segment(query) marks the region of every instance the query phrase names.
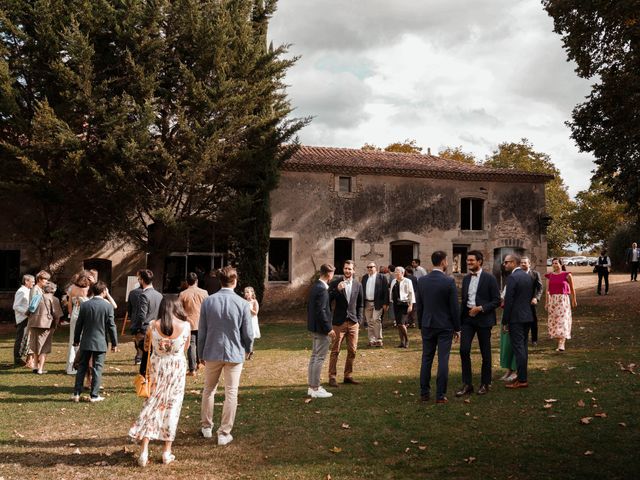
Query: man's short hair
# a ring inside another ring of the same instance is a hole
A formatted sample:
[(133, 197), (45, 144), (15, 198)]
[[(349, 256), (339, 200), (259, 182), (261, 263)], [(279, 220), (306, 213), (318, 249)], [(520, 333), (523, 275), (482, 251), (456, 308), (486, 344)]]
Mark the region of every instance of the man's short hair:
[(35, 281), (35, 279), (33, 275), (29, 274), (24, 274), (22, 280), (22, 285), (26, 285), (26, 283), (28, 280), (33, 281)]
[(322, 264), (320, 268), (320, 272), (321, 276), (326, 276), (330, 273), (335, 271), (335, 267), (331, 264), (326, 263), (328, 264)]
[(517, 266), (519, 266), (521, 261), (521, 256), (515, 253), (510, 253), (505, 256), (505, 258), (506, 260), (506, 257), (511, 256), (515, 262)]
[(531, 262), (530, 258), (527, 256), (522, 256), (520, 259), (521, 262), (525, 260), (529, 261), (530, 262)]
[(232, 285), (238, 278), (237, 269), (231, 266), (227, 266), (221, 269), (218, 276), (222, 287), (228, 287)]
[(98, 296), (102, 294), (107, 288), (107, 284), (103, 281), (98, 281), (90, 287), (92, 292), (94, 296)]
[(479, 261), (482, 265), (483, 263), (483, 254), (481, 251), (477, 250), (472, 250), (468, 252), (467, 251), (467, 256), (474, 256), (478, 262)]
[(198, 281), (198, 275), (194, 272), (188, 272), (186, 280), (188, 285), (191, 286), (197, 283)]
[(439, 250), (432, 252), (431, 259), (433, 266), (440, 266), (442, 263), (447, 257), (447, 256), (446, 252)]
[(355, 268), (355, 262), (353, 260), (349, 259), (347, 260), (345, 260), (343, 264), (344, 265), (350, 264), (351, 265)]
[(47, 272), (43, 270), (39, 272), (38, 272), (36, 276), (36, 281), (40, 281), (42, 279), (49, 280), (51, 277), (51, 275)]
[(414, 271), (412, 267), (411, 266), (407, 266), (405, 269), (405, 273), (408, 275), (413, 275), (414, 273)]
[(147, 285), (151, 284), (153, 280), (154, 275), (152, 271), (148, 269), (143, 269), (138, 271), (138, 277)]
[(418, 258), (414, 258), (412, 261), (416, 263), (418, 265), (422, 264), (421, 263), (420, 259)]

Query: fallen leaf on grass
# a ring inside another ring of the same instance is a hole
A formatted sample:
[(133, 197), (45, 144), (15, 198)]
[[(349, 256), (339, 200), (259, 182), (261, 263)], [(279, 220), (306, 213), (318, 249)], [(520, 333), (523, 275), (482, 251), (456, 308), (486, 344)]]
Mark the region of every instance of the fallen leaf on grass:
[(584, 391), (584, 393), (593, 393), (593, 390), (590, 388), (586, 388)]
[(545, 403), (547, 404), (544, 404), (543, 408), (545, 409), (549, 409), (553, 407), (554, 406), (550, 403)]
[(373, 444), (374, 446), (378, 446), (379, 444), (379, 442), (378, 441), (374, 441)]
[(579, 381), (575, 381), (575, 383), (579, 385), (581, 382)]
[(465, 415), (466, 416), (470, 416), (470, 412), (466, 412)]
[(603, 418), (607, 418), (607, 414), (605, 412), (601, 412), (599, 413), (595, 413), (594, 416), (596, 417)]
[(545, 399), (544, 401), (547, 403), (553, 403), (559, 401), (556, 399), (550, 398), (552, 399)]
[(129, 447), (124, 446), (126, 447), (123, 447), (123, 453), (128, 453), (131, 451), (127, 448)]
[(577, 406), (580, 407), (585, 407), (585, 405), (586, 405), (584, 401), (580, 399), (577, 403)]
[(420, 443), (416, 440), (410, 440), (410, 443), (415, 444)]
[(399, 393), (399, 391), (398, 390), (394, 390), (393, 393), (393, 394), (398, 395)]
[(407, 447), (405, 450), (405, 453), (408, 453), (410, 450), (411, 449)]
[(573, 370), (577, 368), (578, 367), (572, 366), (567, 367), (568, 370)]
[(322, 413), (321, 412), (320, 410), (317, 410), (313, 413), (318, 414)]
[(586, 425), (590, 424), (593, 418), (594, 417), (584, 417), (580, 419), (580, 423), (584, 425)]
[(621, 422), (617, 424), (621, 427), (627, 427), (627, 424), (623, 422)]
[(24, 435), (20, 433), (16, 430), (14, 430), (13, 434), (20, 438), (24, 438)]
[(303, 401), (305, 402), (303, 403), (308, 404), (312, 402), (312, 398), (308, 398)]
[(465, 398), (464, 403), (469, 404), (471, 403), (471, 400), (470, 399), (466, 399)]
[(330, 474), (327, 474), (325, 478), (325, 480), (332, 480), (332, 478)]
[(586, 456), (590, 456), (594, 454), (594, 451), (588, 450), (584, 452), (585, 457)]
[(81, 455), (81, 452), (79, 448), (76, 448), (72, 453), (76, 455)]
[(68, 446), (70, 447), (74, 447), (77, 445), (74, 443), (69, 443)]
[(398, 384), (402, 384), (403, 383), (402, 380), (398, 380), (397, 382)]
[(349, 424), (346, 423), (342, 423), (341, 426), (342, 429), (349, 429), (351, 428)]
[(423, 451), (427, 449), (427, 446), (423, 445), (419, 445), (421, 446), (418, 446), (419, 450), (422, 450)]
[(338, 453), (342, 452), (342, 448), (334, 446), (334, 447), (328, 450), (333, 453)]
[(476, 461), (476, 457), (467, 457), (469, 458), (465, 458), (464, 461), (468, 463), (469, 464), (470, 464)]

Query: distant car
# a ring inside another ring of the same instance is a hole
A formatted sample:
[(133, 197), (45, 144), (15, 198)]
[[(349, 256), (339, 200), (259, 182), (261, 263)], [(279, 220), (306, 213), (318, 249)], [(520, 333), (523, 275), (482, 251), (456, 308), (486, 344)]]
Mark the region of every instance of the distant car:
[(591, 266), (595, 266), (597, 264), (598, 258), (599, 257), (588, 257), (588, 265)]
[(588, 265), (588, 258), (585, 256), (575, 256), (573, 257), (568, 257), (566, 260), (565, 264), (568, 266), (584, 266)]

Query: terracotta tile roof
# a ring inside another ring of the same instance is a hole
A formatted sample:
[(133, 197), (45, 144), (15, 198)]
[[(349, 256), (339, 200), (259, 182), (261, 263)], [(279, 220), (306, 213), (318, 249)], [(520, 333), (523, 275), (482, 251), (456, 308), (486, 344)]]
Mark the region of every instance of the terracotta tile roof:
[(287, 171), (312, 172), (323, 172), (347, 174), (363, 174), (431, 178), (459, 179), (473, 181), (485, 181), (531, 183), (542, 183), (551, 180), (554, 176), (509, 169), (498, 169), (468, 164), (431, 155), (401, 153), (343, 148), (307, 146), (301, 146), (293, 156), (284, 163), (283, 170)]

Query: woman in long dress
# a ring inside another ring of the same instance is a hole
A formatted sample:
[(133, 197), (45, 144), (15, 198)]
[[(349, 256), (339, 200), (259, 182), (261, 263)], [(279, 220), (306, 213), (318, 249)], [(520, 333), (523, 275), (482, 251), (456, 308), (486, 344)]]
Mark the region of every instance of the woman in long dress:
[(146, 399), (139, 417), (129, 431), (129, 436), (141, 442), (141, 451), (137, 463), (142, 467), (146, 466), (148, 459), (148, 446), (150, 440), (164, 440), (162, 460), (165, 465), (176, 460), (171, 450), (179, 419), (185, 390), (186, 370), (185, 351), (189, 348), (190, 326), (178, 297), (164, 297), (159, 308), (159, 319), (151, 322), (147, 331), (145, 350), (152, 346), (149, 377), (152, 395)]
[[(261, 334), (259, 326), (258, 316), (259, 308), (259, 304), (257, 300), (254, 288), (250, 286), (246, 286), (243, 292), (244, 297), (250, 304), (251, 317), (253, 336), (253, 340), (260, 338)], [(248, 359), (252, 359), (254, 351), (249, 353)]]
[(547, 290), (545, 308), (548, 313), (548, 333), (551, 338), (557, 339), (557, 346), (556, 351), (561, 352), (565, 352), (565, 344), (566, 340), (571, 338), (572, 316), (572, 308), (577, 306), (576, 294), (571, 273), (562, 270), (562, 264), (558, 258), (552, 258), (552, 272), (545, 274), (547, 281)]

